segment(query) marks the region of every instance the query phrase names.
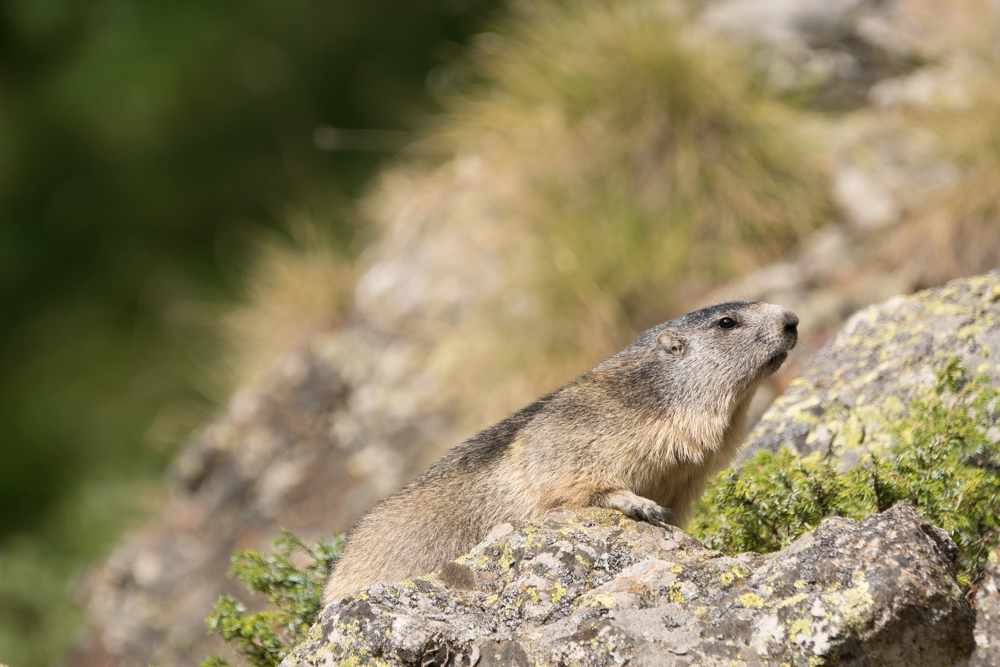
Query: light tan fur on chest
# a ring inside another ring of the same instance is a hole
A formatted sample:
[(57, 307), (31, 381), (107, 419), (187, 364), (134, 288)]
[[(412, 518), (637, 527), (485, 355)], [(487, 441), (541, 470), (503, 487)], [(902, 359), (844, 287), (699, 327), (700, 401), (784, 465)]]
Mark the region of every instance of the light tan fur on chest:
[(594, 495), (607, 490), (624, 489), (673, 509), (682, 520), (686, 518), (691, 504), (700, 496), (708, 477), (725, 467), (738, 448), (745, 434), (746, 412), (750, 400), (740, 400), (732, 409), (719, 413), (680, 412), (664, 419), (625, 424), (612, 435), (594, 440), (589, 449), (596, 454), (590, 461), (579, 461), (580, 467), (555, 466), (552, 474), (540, 474), (534, 469), (524, 478), (533, 480), (534, 501), (546, 509), (562, 506), (586, 506)]

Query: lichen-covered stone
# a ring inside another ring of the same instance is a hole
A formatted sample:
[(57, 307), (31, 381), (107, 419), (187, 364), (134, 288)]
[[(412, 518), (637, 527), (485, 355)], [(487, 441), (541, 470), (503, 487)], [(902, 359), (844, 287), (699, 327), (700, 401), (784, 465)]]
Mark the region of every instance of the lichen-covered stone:
[(953, 281), (942, 287), (902, 296), (860, 311), (851, 317), (841, 332), (814, 358), (769, 409), (754, 430), (742, 455), (746, 458), (763, 449), (777, 451), (783, 444), (805, 455), (817, 451), (838, 461), (845, 469), (856, 465), (869, 450), (882, 448), (891, 441), (883, 425), (906, 414), (909, 401), (921, 387), (934, 386), (934, 370), (952, 355), (958, 355), (965, 369), (974, 374), (989, 374), (992, 384), (1000, 384), (1000, 272)]
[(979, 589), (975, 599), (977, 610), (977, 622), (974, 635), (976, 649), (967, 667), (994, 667), (1000, 664), (1000, 549), (995, 549), (990, 556), (990, 563), (986, 570), (983, 580), (978, 583)]
[(973, 649), (974, 616), (953, 577), (954, 545), (946, 535), (923, 520), (908, 504), (858, 522), (833, 518), (777, 554), (728, 557), (708, 549), (682, 532), (634, 522), (611, 510), (553, 511), (542, 521), (500, 525), (470, 553), (436, 573), (407, 581), (372, 585), (324, 609), (308, 639), (283, 662), (283, 667), (334, 665), (770, 665), (950, 665), (966, 658)]

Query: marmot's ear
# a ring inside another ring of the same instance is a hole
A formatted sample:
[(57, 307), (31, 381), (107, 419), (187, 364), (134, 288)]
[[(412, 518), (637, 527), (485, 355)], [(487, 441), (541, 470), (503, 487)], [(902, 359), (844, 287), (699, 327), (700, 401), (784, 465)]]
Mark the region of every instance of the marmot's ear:
[(684, 341), (680, 338), (674, 330), (666, 329), (658, 335), (658, 340), (663, 349), (669, 354), (679, 356), (683, 354), (685, 349)]

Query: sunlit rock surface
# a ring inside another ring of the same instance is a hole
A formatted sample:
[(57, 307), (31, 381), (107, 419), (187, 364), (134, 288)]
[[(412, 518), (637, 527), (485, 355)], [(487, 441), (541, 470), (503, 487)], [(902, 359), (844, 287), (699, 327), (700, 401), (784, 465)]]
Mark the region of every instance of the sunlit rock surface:
[(1000, 664), (1000, 549), (995, 549), (991, 556), (991, 564), (987, 567), (983, 580), (977, 583), (979, 589), (975, 599), (977, 610), (977, 622), (974, 634), (976, 648), (968, 667), (993, 667)]
[(988, 374), (994, 385), (1000, 384), (1000, 271), (986, 275), (956, 280), (945, 286), (895, 298), (855, 313), (836, 337), (810, 361), (802, 372), (773, 404), (753, 432), (742, 455), (747, 458), (762, 449), (777, 451), (783, 444), (804, 455), (816, 451), (835, 457), (845, 468), (857, 464), (865, 452), (888, 445), (889, 435), (879, 426), (903, 416), (918, 387), (935, 384), (935, 369), (955, 354), (971, 374)]
[(331, 665), (720, 665), (875, 665), (907, 667), (955, 664), (972, 652), (974, 616), (955, 580), (953, 566), (956, 547), (946, 534), (926, 522), (906, 503), (861, 522), (833, 518), (774, 555), (742, 554), (734, 558), (709, 550), (679, 530), (656, 528), (607, 510), (553, 511), (542, 521), (500, 525), (468, 555), (427, 576), (408, 581), (372, 585), (324, 609), (305, 642), (282, 663), (284, 667)]

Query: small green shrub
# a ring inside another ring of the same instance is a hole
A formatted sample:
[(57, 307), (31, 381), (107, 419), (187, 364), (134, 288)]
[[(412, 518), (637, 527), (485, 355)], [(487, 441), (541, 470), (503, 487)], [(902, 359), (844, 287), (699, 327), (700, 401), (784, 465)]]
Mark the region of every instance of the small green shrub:
[[(263, 593), (273, 608), (262, 611), (251, 612), (238, 600), (228, 595), (221, 595), (206, 620), (209, 633), (220, 635), (225, 643), (235, 642), (237, 651), (253, 667), (275, 667), (303, 639), (321, 607), (322, 589), (328, 574), (342, 552), (343, 536), (338, 534), (329, 542), (320, 541), (310, 546), (288, 531), (282, 531), (282, 536), (271, 542), (276, 551), (266, 556), (252, 550), (239, 551), (233, 555), (230, 573), (238, 578), (251, 593)], [(202, 667), (230, 667), (230, 662), (216, 655), (209, 655), (202, 663)], [(297, 552), (312, 560), (308, 565), (301, 567), (295, 564)]]
[(824, 517), (834, 515), (855, 519), (886, 510), (902, 500), (911, 503), (927, 520), (947, 531), (959, 548), (957, 577), (969, 596), (974, 593), (991, 549), (1000, 543), (1000, 446), (985, 435), (994, 422), (1000, 390), (987, 386), (985, 375), (971, 379), (954, 357), (937, 372), (937, 384), (911, 400), (909, 415), (887, 426), (896, 443), (881, 455), (873, 454), (861, 465), (844, 473), (816, 453), (803, 459), (785, 447), (777, 453), (761, 452), (739, 470), (722, 472), (709, 488), (690, 526), (691, 532), (713, 548), (732, 553), (744, 551), (770, 552), (780, 549), (819, 524)]

